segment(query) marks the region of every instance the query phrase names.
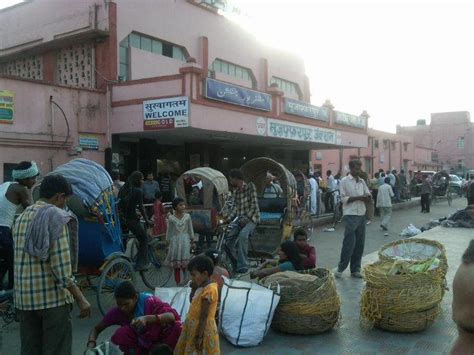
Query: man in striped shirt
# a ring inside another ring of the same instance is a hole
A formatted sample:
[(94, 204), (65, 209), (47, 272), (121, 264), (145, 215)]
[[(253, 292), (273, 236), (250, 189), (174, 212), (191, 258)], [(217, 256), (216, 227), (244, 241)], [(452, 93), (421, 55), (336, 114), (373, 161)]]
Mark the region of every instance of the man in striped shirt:
[(62, 354), (66, 355), (72, 353), (72, 326), (70, 313), (75, 299), (79, 307), (81, 318), (90, 316), (90, 305), (76, 284), (73, 274), (73, 265), (78, 256), (71, 250), (70, 233), (75, 231), (68, 226), (72, 218), (63, 209), (72, 191), (70, 184), (61, 175), (51, 175), (44, 178), (40, 188), (40, 200), (25, 210), (17, 219), (13, 228), (14, 251), (15, 289), (14, 299), (20, 321), (21, 354)]
[(235, 217), (239, 217), (238, 225), (239, 223), (238, 235), (231, 237), (236, 239), (237, 253), (237, 273), (247, 273), (249, 264), (247, 255), (248, 253), (248, 240), (250, 235), (252, 234), (260, 220), (260, 213), (256, 188), (253, 182), (245, 183), (243, 173), (237, 169), (231, 170), (229, 175), (231, 185), (234, 189), (233, 193), (234, 205), (229, 217), (228, 216), (228, 221), (232, 221)]

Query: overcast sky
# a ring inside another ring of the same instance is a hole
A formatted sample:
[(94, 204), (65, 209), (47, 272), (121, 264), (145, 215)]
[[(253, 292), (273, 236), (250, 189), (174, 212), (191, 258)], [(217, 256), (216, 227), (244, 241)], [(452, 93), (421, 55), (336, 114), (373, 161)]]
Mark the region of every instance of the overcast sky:
[[(239, 21), (263, 42), (298, 53), (305, 59), (307, 73), (311, 81), (312, 103), (320, 105), (329, 98), (337, 110), (359, 115), (364, 109), (370, 114), (369, 127), (395, 132), (396, 124), (413, 125), (417, 119), (429, 119), (431, 112), (468, 111), (474, 116), (473, 106), (474, 98), (473, 88), (474, 62), (473, 5), (470, 0), (446, 1), (405, 0), (393, 1), (385, 0), (369, 1), (345, 0), (234, 0), (249, 15), (248, 19)], [(0, 8), (18, 2), (14, 0), (0, 0)]]
[(243, 22), (264, 42), (299, 53), (305, 60), (307, 73), (311, 81), (312, 103), (320, 105), (329, 98), (336, 109), (357, 115), (366, 109), (370, 116), (369, 127), (395, 132), (396, 124), (413, 125), (417, 119), (429, 119), (431, 112), (470, 111), (473, 115), (473, 6), (471, 1), (436, 2), (428, 1), (368, 1), (272, 0), (241, 0), (236, 2), (249, 13), (252, 20)]

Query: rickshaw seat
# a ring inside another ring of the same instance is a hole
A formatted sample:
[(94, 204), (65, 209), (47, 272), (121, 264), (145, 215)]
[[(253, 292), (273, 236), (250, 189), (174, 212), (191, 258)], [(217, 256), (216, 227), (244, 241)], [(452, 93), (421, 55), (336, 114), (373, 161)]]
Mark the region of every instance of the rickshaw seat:
[(259, 198), (260, 220), (260, 224), (272, 224), (270, 225), (280, 224), (282, 219), (284, 215), (287, 204), (287, 198)]
[(282, 197), (279, 197), (275, 198), (258, 198), (258, 202), (260, 211), (261, 212), (284, 213), (287, 206), (287, 199)]

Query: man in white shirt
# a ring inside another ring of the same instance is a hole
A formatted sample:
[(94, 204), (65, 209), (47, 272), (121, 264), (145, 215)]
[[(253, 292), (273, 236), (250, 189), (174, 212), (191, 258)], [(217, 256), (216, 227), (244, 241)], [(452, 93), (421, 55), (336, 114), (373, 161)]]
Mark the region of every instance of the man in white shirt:
[(382, 217), (382, 221), (380, 227), (385, 231), (384, 235), (388, 237), (388, 227), (391, 219), (392, 211), (392, 205), (391, 198), (395, 196), (391, 186), (389, 177), (386, 177), (383, 185), (379, 187), (377, 197), (377, 206), (379, 209)]
[(333, 191), (337, 189), (337, 184), (336, 180), (332, 174), (332, 170), (327, 170), (326, 175), (327, 173), (327, 191), (325, 201), (326, 208), (326, 212), (332, 212), (334, 207), (336, 204), (335, 193), (330, 193)]
[(351, 277), (362, 278), (361, 272), (361, 261), (363, 254), (365, 241), (366, 209), (365, 203), (370, 201), (371, 197), (370, 192), (364, 180), (360, 178), (361, 168), (361, 162), (358, 160), (353, 160), (349, 162), (350, 174), (342, 179), (340, 186), (340, 193), (343, 204), (343, 212), (345, 223), (345, 230), (339, 265), (334, 271), (335, 277), (340, 278), (350, 262)]
[(319, 188), (318, 184), (316, 180), (313, 175), (309, 175), (309, 181), (311, 189), (310, 198), (310, 213), (313, 217), (317, 215), (317, 192)]

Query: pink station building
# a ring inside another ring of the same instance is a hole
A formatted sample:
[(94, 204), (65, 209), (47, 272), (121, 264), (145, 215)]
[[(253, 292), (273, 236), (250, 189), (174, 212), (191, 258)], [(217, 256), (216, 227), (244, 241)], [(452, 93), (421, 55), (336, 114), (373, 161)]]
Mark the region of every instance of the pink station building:
[[(379, 169), (438, 170), (442, 168), (465, 169), (474, 167), (472, 129), (469, 113), (433, 114), (430, 126), (398, 127), (397, 134), (368, 129), (368, 113), (357, 115), (337, 111), (328, 100), (321, 107), (310, 104), (309, 84), (302, 59), (290, 53), (265, 46), (243, 28), (223, 16), (218, 7), (225, 3), (212, 0), (113, 0), (30, 0), (0, 11), (1, 34), (0, 43), (0, 181), (8, 180), (12, 167), (21, 160), (36, 160), (44, 174), (70, 159), (81, 157), (91, 159), (125, 175), (136, 169), (146, 172), (173, 172), (177, 174), (197, 166), (209, 166), (225, 172), (257, 156), (269, 156), (293, 170), (346, 172), (349, 159), (360, 158), (367, 172), (371, 174)], [(455, 137), (444, 133), (452, 118), (457, 122)]]
[[(272, 157), (291, 169), (310, 170), (318, 161), (318, 152), (324, 156), (326, 150), (366, 149), (369, 140), (366, 114), (356, 115), (335, 111), (329, 102), (321, 106), (310, 105), (309, 84), (302, 59), (290, 53), (270, 48), (257, 41), (253, 35), (220, 14), (215, 4), (221, 2), (196, 0), (131, 1), (125, 0), (31, 0), (0, 11), (1, 34), (0, 51), (0, 179), (7, 179), (13, 166), (21, 160), (36, 160), (44, 173), (69, 160), (78, 157), (91, 159), (126, 175), (134, 170), (180, 172), (196, 166), (209, 166), (225, 172), (254, 157), (263, 156)], [(395, 153), (385, 155), (385, 160), (398, 159)], [(342, 164), (348, 164), (346, 155)]]

